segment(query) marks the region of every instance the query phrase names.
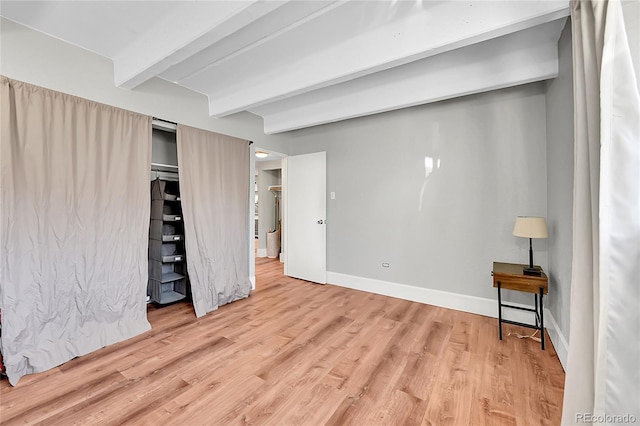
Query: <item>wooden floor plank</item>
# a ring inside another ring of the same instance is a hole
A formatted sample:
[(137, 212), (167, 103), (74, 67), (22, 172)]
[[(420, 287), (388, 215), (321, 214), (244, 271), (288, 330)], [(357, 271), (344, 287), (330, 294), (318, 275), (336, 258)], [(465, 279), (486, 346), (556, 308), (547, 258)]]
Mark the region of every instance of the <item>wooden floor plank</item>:
[[(71, 388), (66, 388), (64, 392), (60, 393), (50, 393), (44, 397), (40, 394), (35, 394), (26, 401), (19, 405), (8, 406), (2, 405), (2, 413), (0, 417), (2, 424), (35, 424), (49, 418), (54, 418), (71, 407), (76, 406), (88, 399), (93, 398), (99, 398), (100, 396), (109, 394), (117, 389), (122, 389), (127, 383), (127, 379), (118, 372), (114, 371), (93, 380), (87, 381)], [(15, 408), (20, 410), (15, 414)]]
[(164, 307), (149, 306), (148, 317), (153, 330), (71, 361), (47, 372), (24, 377), (16, 387), (0, 381), (0, 425), (61, 424), (209, 425), (214, 424), (295, 425), (345, 424), (364, 425), (461, 425), (553, 425), (560, 424), (564, 373), (551, 343), (541, 352), (538, 342), (506, 335), (509, 331), (524, 334), (529, 330), (505, 325), (505, 339), (497, 339), (498, 320), (330, 285), (320, 285), (283, 276), (282, 262), (261, 257), (256, 260), (257, 287), (250, 297), (227, 305), (197, 320), (190, 302), (183, 302)]

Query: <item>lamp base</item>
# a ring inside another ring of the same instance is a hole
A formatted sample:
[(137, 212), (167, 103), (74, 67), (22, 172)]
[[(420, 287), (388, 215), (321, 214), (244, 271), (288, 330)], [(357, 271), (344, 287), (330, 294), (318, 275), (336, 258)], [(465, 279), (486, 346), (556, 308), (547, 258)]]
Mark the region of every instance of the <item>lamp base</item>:
[(541, 276), (542, 274), (540, 270), (536, 268), (524, 267), (523, 270), (523, 275), (534, 276)]

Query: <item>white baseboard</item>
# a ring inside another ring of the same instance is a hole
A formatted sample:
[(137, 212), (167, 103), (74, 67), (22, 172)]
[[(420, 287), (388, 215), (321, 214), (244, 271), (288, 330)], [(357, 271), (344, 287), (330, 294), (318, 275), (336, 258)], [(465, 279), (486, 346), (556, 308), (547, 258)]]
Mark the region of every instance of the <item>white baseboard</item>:
[(255, 276), (251, 276), (250, 279), (250, 281), (252, 285), (252, 290), (255, 290), (256, 286), (256, 278)]
[[(366, 278), (331, 272), (327, 272), (327, 283), (335, 284), (340, 286), (408, 300), (481, 315), (497, 318), (497, 300), (437, 290)], [(508, 319), (524, 322), (530, 321), (531, 314), (519, 311), (510, 312)], [(516, 303), (510, 303), (517, 306), (526, 306)]]
[(256, 256), (261, 258), (266, 257), (267, 257), (267, 250), (265, 247), (264, 249), (258, 248)]
[(550, 338), (552, 341), (557, 354), (565, 371), (567, 370), (568, 348), (569, 346), (567, 341), (558, 324), (552, 314), (545, 308), (545, 319), (548, 318), (551, 325), (546, 327)]
[[(353, 289), (432, 305), (495, 318), (498, 316), (497, 299), (491, 299), (419, 287), (327, 271), (327, 283)], [(545, 325), (562, 365), (566, 368), (566, 359), (568, 351), (568, 345), (555, 319), (551, 314), (549, 310), (545, 308), (544, 313)], [(532, 313), (510, 309), (503, 309), (504, 318), (519, 322), (532, 323)], [(523, 304), (509, 302), (512, 306), (531, 307)]]

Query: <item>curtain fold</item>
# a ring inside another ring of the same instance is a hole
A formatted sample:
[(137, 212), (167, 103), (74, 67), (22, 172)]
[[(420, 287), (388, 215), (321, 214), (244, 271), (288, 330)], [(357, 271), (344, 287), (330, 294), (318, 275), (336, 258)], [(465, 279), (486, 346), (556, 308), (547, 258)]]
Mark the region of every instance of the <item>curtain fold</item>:
[(0, 178), (0, 212), (2, 335), (3, 354), (10, 383), (15, 385), (22, 375), (47, 370), (73, 358), (136, 335), (150, 329), (146, 316), (146, 295), (149, 210), (148, 177), (151, 158), (151, 118), (17, 81), (1, 77)]
[(570, 338), (563, 407), (563, 424), (622, 423), (625, 416), (640, 419), (640, 368), (640, 318), (638, 308), (640, 304), (638, 278), (640, 274), (640, 123), (639, 96), (619, 1), (572, 1), (572, 19), (574, 62), (575, 145), (574, 170), (574, 229), (571, 295)]
[(251, 283), (249, 279), (249, 248), (248, 239), (249, 227), (247, 219), (249, 212), (248, 198), (249, 188), (249, 146), (247, 141), (178, 124), (177, 138), (179, 174), (185, 233), (185, 243), (187, 266), (196, 316), (200, 317), (222, 305), (248, 296), (251, 290)]

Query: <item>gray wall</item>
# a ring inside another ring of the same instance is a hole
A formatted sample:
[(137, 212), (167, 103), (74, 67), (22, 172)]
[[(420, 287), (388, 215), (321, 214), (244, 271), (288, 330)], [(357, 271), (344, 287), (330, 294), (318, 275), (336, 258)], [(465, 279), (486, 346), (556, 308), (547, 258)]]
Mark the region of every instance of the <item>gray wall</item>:
[(630, 50), (638, 87), (640, 92), (640, 1), (636, 0), (622, 0), (622, 6), (623, 14)]
[(550, 237), (548, 241), (549, 257), (549, 267), (547, 272), (549, 277), (549, 295), (547, 304), (563, 335), (569, 341), (569, 322), (572, 250), (573, 172), (573, 81), (571, 35), (571, 22), (569, 18), (559, 41), (559, 76), (546, 84), (547, 171), (547, 219)]
[[(327, 269), (333, 272), (494, 299), (497, 295), (491, 284), (490, 272), (493, 260), (526, 263), (528, 259), (528, 240), (511, 236), (516, 215), (547, 215), (545, 106), (544, 85), (539, 83), (477, 95), (291, 132), (290, 155), (327, 151), (327, 191), (336, 193), (335, 201), (327, 198)], [(535, 262), (547, 268), (546, 240), (534, 241)], [(425, 156), (434, 159), (434, 170), (426, 177)], [(382, 262), (389, 262), (390, 268), (382, 268)], [(515, 300), (524, 295), (509, 295)]]
[(157, 129), (153, 129), (152, 134), (152, 162), (155, 163), (171, 165), (178, 165), (177, 156), (177, 150), (176, 133)]

